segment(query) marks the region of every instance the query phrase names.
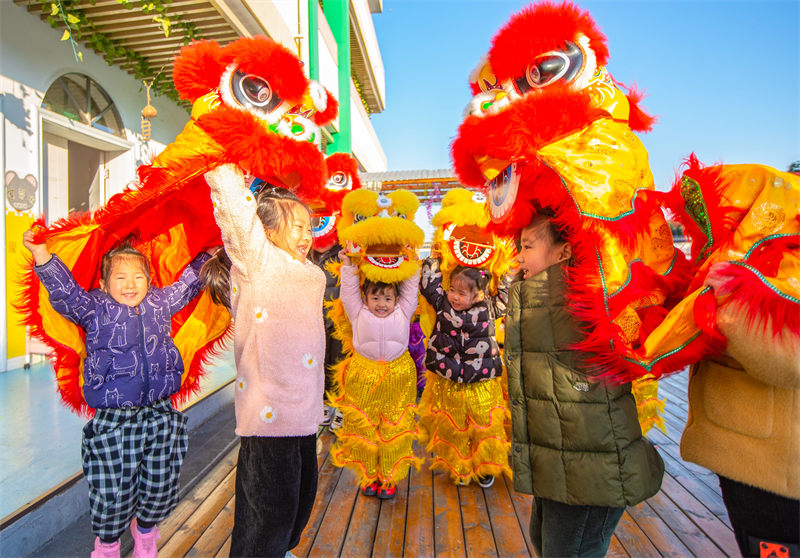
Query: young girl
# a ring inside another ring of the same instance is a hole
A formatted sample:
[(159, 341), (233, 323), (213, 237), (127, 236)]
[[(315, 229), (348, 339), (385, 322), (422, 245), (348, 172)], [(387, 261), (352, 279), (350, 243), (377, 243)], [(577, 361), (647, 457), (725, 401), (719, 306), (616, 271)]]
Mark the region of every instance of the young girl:
[(331, 398), (333, 405), (343, 413), (343, 426), (335, 432), (338, 440), (331, 454), (336, 465), (349, 467), (359, 478), (362, 494), (387, 499), (395, 497), (397, 482), (406, 477), (410, 466), (419, 467), (421, 460), (413, 456), (412, 444), (417, 436), (415, 420), (416, 402), (416, 368), (408, 350), (410, 323), (417, 306), (417, 285), (420, 271), (398, 285), (364, 281), (363, 292), (359, 285), (359, 272), (342, 249), (339, 254), (342, 263), (340, 296), (352, 330), (352, 341), (355, 352), (338, 379), (337, 391)]
[(230, 556), (283, 556), (298, 543), (313, 506), (317, 484), (316, 431), (322, 419), (324, 374), (325, 332), (322, 315), (325, 280), (323, 271), (306, 259), (311, 243), (310, 210), (289, 190), (267, 186), (254, 195), (245, 185), (243, 174), (236, 166), (226, 165), (205, 174), (214, 204), (214, 215), (221, 230), (225, 252), (232, 263), (229, 273), (215, 261), (203, 272), (214, 284), (210, 294), (228, 302), (234, 321), (234, 349), (237, 372), (235, 396), (236, 432), (241, 438), (236, 479), (236, 502)]
[(652, 445), (642, 436), (630, 383), (615, 386), (597, 382), (585, 373), (582, 355), (570, 347), (580, 340), (582, 333), (567, 308), (565, 273), (572, 254), (572, 245), (544, 214), (539, 214), (521, 233), (519, 256), (520, 272), (510, 291), (506, 326), (505, 349), (512, 409), (514, 489), (534, 496), (530, 527), (531, 540), (538, 556), (605, 556), (615, 528), (627, 506), (635, 505), (659, 491), (664, 468), (663, 462)]
[(83, 395), (89, 407), (96, 409), (94, 416), (84, 427), (81, 452), (84, 472), (89, 488), (90, 513), (93, 531), (96, 535), (92, 558), (120, 557), (120, 536), (129, 524), (134, 542), (133, 557), (139, 558), (157, 557), (156, 542), (160, 535), (156, 524), (166, 518), (177, 504), (180, 468), (188, 445), (185, 429), (186, 417), (172, 407), (170, 396), (179, 391), (183, 369), (182, 359), (170, 335), (171, 317), (191, 301), (201, 290), (200, 267), (209, 255), (201, 254), (185, 269), (177, 282), (163, 288), (151, 287), (148, 261), (143, 254), (125, 243), (107, 252), (102, 259), (100, 289), (87, 292), (76, 282), (67, 266), (43, 244), (34, 244), (34, 231), (23, 233), (23, 244), (33, 254), (35, 272), (48, 292), (51, 304), (56, 311), (86, 330)]
[(488, 279), (487, 272), (468, 267), (458, 267), (452, 271), (450, 289), (444, 293), (438, 259), (428, 258), (422, 267), (421, 292), (436, 312), (436, 321), (428, 345), (426, 364), (429, 371), (420, 404), (420, 440), (433, 455), (432, 469), (446, 471), (454, 482), (463, 485), (474, 479), (484, 488), (491, 486), (495, 476), (504, 473), (509, 476), (508, 453), (510, 446), (504, 425), (509, 413), (501, 385), (502, 364), (498, 346), (494, 336), (494, 321), (484, 295)]

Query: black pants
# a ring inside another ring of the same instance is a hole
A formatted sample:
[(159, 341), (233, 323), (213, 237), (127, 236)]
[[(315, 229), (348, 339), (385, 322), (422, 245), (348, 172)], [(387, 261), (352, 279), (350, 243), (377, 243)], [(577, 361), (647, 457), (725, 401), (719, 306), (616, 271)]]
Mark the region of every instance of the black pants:
[(621, 508), (575, 505), (569, 505), (544, 498), (534, 497), (530, 525), (530, 535), (536, 554), (540, 557), (585, 557), (602, 558), (606, 555), (612, 535), (626, 508)]
[[(776, 555), (800, 556), (800, 501), (782, 496), (720, 476), (719, 477), (722, 495), (738, 545), (743, 556), (747, 557), (754, 556), (770, 555), (770, 548), (784, 547), (786, 552), (780, 551)], [(762, 546), (765, 551), (762, 555)]]
[(312, 435), (299, 437), (242, 437), (237, 467), (235, 497), (235, 512), (230, 557), (284, 557), (285, 553), (297, 545), (311, 513), (315, 498), (317, 482), (316, 437)]

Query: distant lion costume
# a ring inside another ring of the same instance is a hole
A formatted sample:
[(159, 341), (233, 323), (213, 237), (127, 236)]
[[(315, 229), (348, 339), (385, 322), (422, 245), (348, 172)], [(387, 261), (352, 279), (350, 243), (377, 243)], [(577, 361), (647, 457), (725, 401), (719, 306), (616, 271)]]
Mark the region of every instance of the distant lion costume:
[[(337, 102), (322, 86), (305, 78), (301, 62), (288, 50), (265, 36), (237, 40), (224, 47), (213, 41), (199, 41), (184, 47), (174, 61), (174, 81), (181, 98), (193, 102), (191, 118), (179, 135), (148, 165), (139, 166), (137, 187), (115, 195), (95, 213), (66, 218), (38, 231), (36, 242), (44, 241), (49, 251), (57, 253), (72, 272), (77, 282), (87, 290), (98, 287), (101, 256), (121, 240), (131, 237), (133, 246), (143, 252), (151, 264), (153, 285), (160, 286), (174, 282), (184, 267), (204, 248), (222, 244), (204, 174), (221, 165), (233, 162), (254, 178), (294, 189), (302, 198), (317, 198), (328, 175), (320, 148), (321, 134), (319, 127), (332, 121), (338, 112)], [(86, 415), (93, 413), (83, 400), (83, 361), (85, 354), (82, 330), (53, 311), (46, 293), (32, 272), (27, 277), (22, 308), (32, 332), (53, 348), (59, 393), (68, 408)], [(205, 292), (172, 318), (172, 335), (184, 361), (185, 371), (180, 390), (173, 398), (177, 405), (198, 390), (203, 364), (231, 325), (227, 309), (213, 303)]]

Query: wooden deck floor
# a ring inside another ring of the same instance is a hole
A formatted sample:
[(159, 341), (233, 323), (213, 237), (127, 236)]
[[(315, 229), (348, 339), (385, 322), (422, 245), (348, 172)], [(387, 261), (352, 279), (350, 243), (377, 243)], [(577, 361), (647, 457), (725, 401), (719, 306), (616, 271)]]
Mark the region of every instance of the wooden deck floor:
[[(395, 500), (384, 501), (360, 495), (355, 477), (351, 472), (333, 467), (328, 456), (334, 437), (326, 429), (320, 437), (322, 450), (318, 457), (320, 471), (316, 504), (300, 544), (292, 551), (298, 556), (345, 557), (535, 556), (527, 534), (532, 499), (514, 492), (510, 482), (499, 478), (491, 488), (484, 490), (475, 485), (456, 487), (441, 473), (432, 474), (425, 465), (400, 485)], [(687, 415), (686, 390), (687, 377), (685, 372), (661, 382), (660, 396), (666, 399), (666, 433), (653, 430), (648, 437), (657, 445), (666, 465), (662, 489), (656, 496), (626, 511), (612, 539), (609, 556), (622, 557), (669, 556), (739, 556), (720, 493), (716, 477), (706, 470), (680, 460), (678, 443)], [(228, 557), (233, 518), (234, 484), (237, 447), (182, 501), (167, 521), (161, 524), (160, 556), (173, 556)]]

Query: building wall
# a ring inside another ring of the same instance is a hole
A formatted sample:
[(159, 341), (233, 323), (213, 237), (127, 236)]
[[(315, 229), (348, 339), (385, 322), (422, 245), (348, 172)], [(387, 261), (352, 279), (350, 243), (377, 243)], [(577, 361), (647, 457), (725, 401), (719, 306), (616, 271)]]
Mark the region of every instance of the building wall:
[[(23, 270), (24, 258), (28, 253), (21, 244), (21, 235), (44, 210), (48, 192), (44, 182), (43, 138), (45, 131), (72, 140), (113, 151), (113, 159), (108, 163), (109, 179), (103, 195), (106, 199), (124, 188), (135, 176), (136, 166), (148, 161), (174, 139), (188, 120), (188, 113), (164, 97), (155, 97), (152, 101), (159, 114), (152, 122), (152, 140), (142, 143), (136, 134), (140, 132), (140, 112), (146, 103), (146, 96), (141, 83), (122, 70), (109, 66), (89, 49), (82, 46), (83, 62), (75, 60), (69, 41), (60, 41), (61, 33), (14, 3), (2, 0), (0, 7), (0, 91), (2, 102), (2, 117), (0, 121), (0, 164), (5, 183), (3, 222), (0, 232), (6, 250), (0, 251), (0, 266), (5, 272), (6, 280), (1, 287), (5, 301), (0, 310), (0, 327), (5, 334), (0, 346), (0, 370), (19, 367), (25, 358), (25, 332), (13, 307), (19, 291), (18, 280)], [(66, 118), (53, 117), (40, 107), (44, 94), (55, 79), (66, 73), (79, 73), (87, 75), (100, 85), (116, 105), (126, 130), (126, 138), (118, 138), (73, 122)], [(8, 200), (8, 184), (16, 185), (23, 181), (31, 188), (36, 184), (34, 205), (28, 209), (16, 211)], [(56, 198), (68, 196), (65, 192), (54, 192)], [(66, 177), (58, 183), (66, 187)]]

